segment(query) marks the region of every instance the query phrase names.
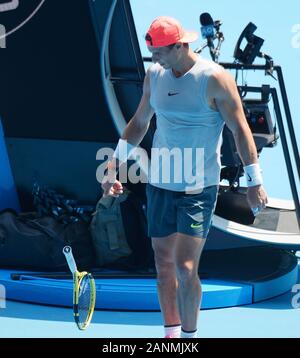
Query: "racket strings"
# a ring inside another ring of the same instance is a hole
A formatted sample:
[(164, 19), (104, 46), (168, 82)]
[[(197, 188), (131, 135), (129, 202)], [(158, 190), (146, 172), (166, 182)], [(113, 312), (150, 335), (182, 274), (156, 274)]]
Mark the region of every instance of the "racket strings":
[(92, 294), (91, 289), (91, 284), (90, 279), (88, 275), (85, 275), (80, 282), (78, 298), (78, 319), (80, 324), (83, 324), (87, 322), (89, 318), (90, 312), (90, 308), (92, 300), (91, 297)]

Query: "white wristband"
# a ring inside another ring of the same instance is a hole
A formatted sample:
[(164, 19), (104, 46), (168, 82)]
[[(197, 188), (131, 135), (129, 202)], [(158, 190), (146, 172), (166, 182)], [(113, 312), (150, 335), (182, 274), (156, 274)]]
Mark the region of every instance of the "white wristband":
[(245, 174), (246, 176), (247, 186), (250, 187), (261, 185), (263, 184), (262, 171), (260, 168), (259, 164), (258, 163), (256, 164), (252, 164), (244, 167)]
[(136, 148), (136, 147), (127, 142), (127, 140), (121, 139), (120, 138), (117, 146), (113, 155), (113, 158), (115, 158), (119, 160), (119, 161), (123, 163), (127, 161)]

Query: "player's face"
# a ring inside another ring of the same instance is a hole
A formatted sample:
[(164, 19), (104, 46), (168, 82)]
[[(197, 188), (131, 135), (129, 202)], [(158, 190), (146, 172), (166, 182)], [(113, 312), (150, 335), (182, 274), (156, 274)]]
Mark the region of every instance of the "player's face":
[(175, 63), (177, 62), (178, 56), (177, 51), (178, 49), (176, 45), (171, 49), (167, 47), (160, 47), (156, 48), (149, 46), (148, 45), (148, 50), (151, 52), (152, 56), (152, 61), (155, 63), (159, 63), (164, 69), (168, 69), (172, 68)]

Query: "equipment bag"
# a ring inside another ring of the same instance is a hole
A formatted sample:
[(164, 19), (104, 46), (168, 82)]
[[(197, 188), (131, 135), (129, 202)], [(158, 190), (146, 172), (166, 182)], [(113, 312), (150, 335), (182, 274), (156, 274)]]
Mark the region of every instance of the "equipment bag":
[(132, 252), (127, 242), (126, 238), (121, 214), (120, 203), (126, 199), (128, 194), (125, 193), (117, 198), (109, 196), (109, 197), (102, 198), (98, 201), (94, 215), (90, 226), (90, 230), (97, 258), (97, 265), (102, 266), (115, 262), (119, 259), (124, 257), (128, 257)]
[(63, 245), (71, 245), (73, 250), (74, 256), (78, 266), (82, 270), (92, 267), (95, 261), (88, 225), (82, 222), (77, 222), (64, 225), (58, 222), (55, 218), (48, 216), (40, 217), (33, 213), (22, 214), (18, 215), (14, 212), (10, 210), (6, 210), (0, 213), (0, 264), (1, 266), (35, 270), (67, 270), (66, 261), (62, 252)]
[(123, 194), (116, 198), (111, 196), (100, 199), (97, 204), (95, 213), (91, 222), (90, 228), (97, 259), (97, 265), (102, 266), (107, 266), (116, 268), (129, 269), (145, 268), (151, 265), (153, 255), (150, 240), (147, 236), (147, 227), (146, 218), (141, 200), (132, 192), (125, 189)]

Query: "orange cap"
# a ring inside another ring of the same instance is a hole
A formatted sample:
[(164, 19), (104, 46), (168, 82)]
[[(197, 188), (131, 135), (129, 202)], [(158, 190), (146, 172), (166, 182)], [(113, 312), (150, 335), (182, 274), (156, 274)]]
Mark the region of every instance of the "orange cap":
[(198, 37), (198, 33), (194, 31), (188, 31), (184, 30), (179, 21), (171, 17), (161, 16), (154, 20), (149, 29), (146, 36), (146, 42), (148, 46), (155, 47), (161, 47), (170, 45), (178, 42), (183, 43), (188, 43), (196, 41)]

